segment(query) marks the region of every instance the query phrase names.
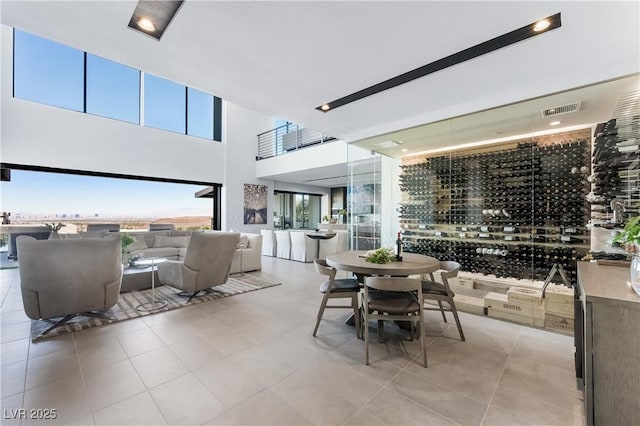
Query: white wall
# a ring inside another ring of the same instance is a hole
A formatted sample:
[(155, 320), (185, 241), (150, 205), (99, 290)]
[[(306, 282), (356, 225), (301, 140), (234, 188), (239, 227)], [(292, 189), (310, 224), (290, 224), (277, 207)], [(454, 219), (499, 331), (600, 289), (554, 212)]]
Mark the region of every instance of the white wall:
[[(256, 157), (258, 153), (257, 135), (272, 128), (272, 117), (253, 111), (232, 103), (226, 102), (225, 121), (225, 133), (224, 137), (226, 146), (225, 162), (226, 166), (222, 199), (223, 206), (222, 229), (254, 233), (259, 233), (261, 228), (273, 228), (273, 194), (274, 184), (273, 180), (256, 178)], [(263, 225), (244, 225), (244, 184), (267, 185), (267, 217), (268, 223)]]
[(220, 183), (224, 182), (224, 144), (208, 140), (141, 126), (129, 123), (13, 98), (12, 93), (12, 53), (13, 34), (11, 28), (3, 25), (1, 29), (2, 39), (2, 69), (1, 152), (2, 162), (9, 163), (142, 176)]
[[(1, 135), (0, 155), (2, 162), (25, 165), (184, 180), (223, 184), (222, 197), (222, 228), (257, 233), (261, 227), (272, 227), (273, 181), (256, 179), (255, 169), (257, 150), (257, 135), (271, 128), (271, 117), (228, 102), (223, 102), (223, 143), (189, 136), (13, 98), (12, 93), (12, 52), (13, 34), (11, 28), (3, 25), (2, 30)], [(268, 185), (268, 210), (270, 223), (263, 225), (243, 225), (244, 183)]]

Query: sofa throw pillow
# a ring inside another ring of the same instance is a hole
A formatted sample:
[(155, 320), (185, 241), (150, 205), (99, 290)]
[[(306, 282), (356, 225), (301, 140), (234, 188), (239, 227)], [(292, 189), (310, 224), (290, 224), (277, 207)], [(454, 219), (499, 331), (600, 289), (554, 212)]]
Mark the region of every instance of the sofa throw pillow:
[(185, 237), (181, 237), (161, 236), (157, 235), (155, 238), (154, 247), (170, 247), (183, 248), (187, 247), (189, 241), (189, 237), (183, 236)]
[(133, 239), (134, 237), (134, 242), (130, 245), (128, 249), (131, 251), (144, 250), (148, 248), (147, 243), (145, 237), (141, 235), (139, 236), (132, 235)]

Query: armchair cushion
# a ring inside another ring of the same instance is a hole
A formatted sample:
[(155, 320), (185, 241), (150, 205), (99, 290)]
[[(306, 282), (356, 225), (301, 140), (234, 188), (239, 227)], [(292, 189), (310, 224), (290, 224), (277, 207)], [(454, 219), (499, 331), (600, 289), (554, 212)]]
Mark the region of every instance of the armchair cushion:
[(102, 238), (90, 238), (51, 240), (36, 240), (30, 237), (18, 237), (17, 244), (20, 260), (20, 278), (25, 312), (30, 319), (46, 319), (64, 316), (75, 313), (93, 311), (104, 311), (116, 304), (119, 295), (122, 277), (121, 246), (119, 234)]
[(197, 292), (226, 282), (228, 277), (233, 257), (240, 239), (240, 233), (215, 232), (211, 233), (195, 232), (190, 239), (183, 262), (168, 261), (158, 265), (158, 277), (161, 283), (175, 287), (187, 292)]

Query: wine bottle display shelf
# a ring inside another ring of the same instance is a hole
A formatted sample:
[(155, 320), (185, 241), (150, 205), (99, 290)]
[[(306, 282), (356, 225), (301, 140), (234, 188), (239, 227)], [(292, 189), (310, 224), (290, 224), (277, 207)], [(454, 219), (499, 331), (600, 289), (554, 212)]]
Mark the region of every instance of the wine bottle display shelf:
[[(614, 114), (614, 118), (605, 123), (599, 124), (595, 131), (595, 135), (593, 158), (593, 174), (587, 179), (594, 185), (588, 199), (592, 202), (592, 218), (596, 221), (600, 220), (611, 219), (613, 211), (611, 202), (616, 198), (624, 204), (624, 210), (627, 217), (637, 215), (640, 201), (640, 90), (621, 98)], [(621, 222), (625, 218), (616, 218)]]
[(431, 255), (442, 260), (454, 260), (461, 263), (464, 271), (507, 277), (543, 280), (555, 262), (561, 265), (575, 283), (576, 260), (585, 256), (590, 246), (590, 233), (586, 225), (590, 217), (590, 210), (586, 198), (592, 186), (587, 179), (591, 172), (590, 128), (583, 131), (549, 137), (497, 145), (482, 150), (406, 159), (401, 167), (400, 184), (402, 199), (399, 211), (404, 251)]

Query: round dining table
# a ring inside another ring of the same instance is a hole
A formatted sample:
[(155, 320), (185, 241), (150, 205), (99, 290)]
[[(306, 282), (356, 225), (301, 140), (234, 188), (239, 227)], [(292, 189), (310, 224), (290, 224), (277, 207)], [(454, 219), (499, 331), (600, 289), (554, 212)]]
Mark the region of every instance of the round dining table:
[(433, 272), (439, 269), (439, 263), (438, 259), (428, 256), (411, 253), (402, 253), (402, 261), (394, 261), (389, 263), (383, 264), (370, 263), (365, 260), (367, 251), (346, 251), (328, 255), (325, 260), (329, 266), (339, 270), (349, 271), (357, 274), (370, 276), (379, 275), (400, 276), (419, 275)]

